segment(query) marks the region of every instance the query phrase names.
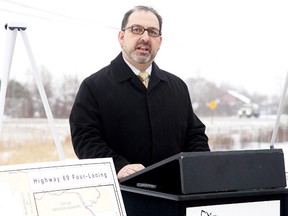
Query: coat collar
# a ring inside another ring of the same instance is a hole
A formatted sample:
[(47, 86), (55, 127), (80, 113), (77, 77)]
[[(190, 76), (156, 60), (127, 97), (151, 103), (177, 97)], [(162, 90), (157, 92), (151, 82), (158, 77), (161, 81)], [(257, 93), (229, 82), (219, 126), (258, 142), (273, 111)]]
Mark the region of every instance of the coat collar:
[[(111, 68), (112, 72), (115, 76), (118, 81), (119, 82), (123, 82), (127, 80), (132, 79), (132, 80), (136, 78), (138, 79), (137, 77), (130, 68), (125, 62), (123, 58), (122, 53), (120, 53), (111, 63)], [(152, 83), (150, 84), (154, 85), (158, 83), (162, 80), (163, 81), (167, 81), (167, 77), (165, 73), (159, 68), (155, 62), (153, 62), (152, 65), (152, 71), (150, 80)]]

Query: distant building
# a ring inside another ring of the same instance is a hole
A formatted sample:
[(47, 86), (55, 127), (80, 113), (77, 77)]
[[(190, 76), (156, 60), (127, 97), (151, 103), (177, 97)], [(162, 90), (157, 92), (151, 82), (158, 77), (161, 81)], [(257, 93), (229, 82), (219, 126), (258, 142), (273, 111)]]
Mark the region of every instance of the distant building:
[(250, 99), (244, 95), (233, 90), (227, 90), (225, 94), (220, 97), (220, 101), (219, 105), (220, 105), (222, 110), (227, 114), (225, 115), (237, 115), (240, 117), (251, 117), (253, 116), (258, 117), (259, 115), (259, 106), (256, 104), (252, 103)]

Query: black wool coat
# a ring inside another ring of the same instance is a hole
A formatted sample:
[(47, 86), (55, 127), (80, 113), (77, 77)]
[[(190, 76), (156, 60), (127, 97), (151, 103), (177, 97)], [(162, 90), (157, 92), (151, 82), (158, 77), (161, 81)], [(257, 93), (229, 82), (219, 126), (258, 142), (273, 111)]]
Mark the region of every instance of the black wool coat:
[(180, 78), (161, 69), (153, 62), (152, 69), (148, 90), (146, 88), (125, 62), (120, 53), (110, 64), (97, 72), (86, 78), (81, 84), (71, 111), (69, 120), (73, 146), (76, 154), (80, 159), (89, 158), (94, 158), (113, 157), (116, 173), (124, 166), (130, 163), (139, 163), (148, 166), (173, 155), (181, 152), (198, 151), (209, 151), (208, 138), (205, 134), (205, 126), (194, 113), (192, 107), (188, 90), (186, 85)]

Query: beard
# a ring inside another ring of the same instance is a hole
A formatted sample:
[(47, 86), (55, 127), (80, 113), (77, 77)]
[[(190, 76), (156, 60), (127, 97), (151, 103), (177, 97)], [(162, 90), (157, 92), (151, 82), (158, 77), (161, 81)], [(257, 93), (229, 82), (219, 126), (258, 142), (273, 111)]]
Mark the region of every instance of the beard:
[(141, 55), (137, 54), (137, 50), (134, 51), (129, 53), (131, 54), (129, 54), (130, 58), (131, 58), (138, 63), (143, 64), (144, 64), (152, 60), (152, 56), (151, 54)]
[(149, 44), (145, 43), (142, 42), (142, 43), (137, 44), (135, 49), (133, 50), (129, 49), (125, 46), (122, 47), (123, 50), (126, 54), (128, 56), (136, 62), (140, 64), (144, 64), (151, 61), (155, 58), (156, 54), (157, 53), (153, 54), (151, 52), (144, 54), (139, 53), (138, 49), (137, 48), (138, 46), (143, 45), (148, 46), (151, 51), (151, 48)]

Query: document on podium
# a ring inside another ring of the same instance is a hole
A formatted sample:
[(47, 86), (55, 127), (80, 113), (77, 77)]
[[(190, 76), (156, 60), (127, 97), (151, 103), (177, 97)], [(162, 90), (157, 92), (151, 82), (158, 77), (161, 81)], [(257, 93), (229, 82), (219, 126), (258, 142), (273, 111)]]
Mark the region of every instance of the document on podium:
[(119, 186), (112, 159), (108, 158), (102, 159), (94, 159), (65, 161), (9, 166), (0, 167), (0, 209), (1, 215), (34, 216), (61, 216), (65, 215), (74, 216), (90, 216), (101, 215), (126, 216), (125, 210)]

